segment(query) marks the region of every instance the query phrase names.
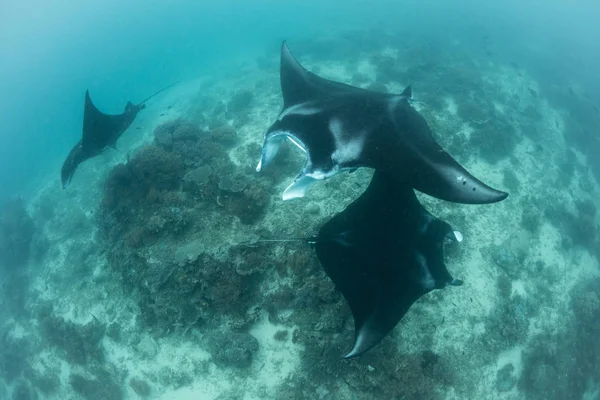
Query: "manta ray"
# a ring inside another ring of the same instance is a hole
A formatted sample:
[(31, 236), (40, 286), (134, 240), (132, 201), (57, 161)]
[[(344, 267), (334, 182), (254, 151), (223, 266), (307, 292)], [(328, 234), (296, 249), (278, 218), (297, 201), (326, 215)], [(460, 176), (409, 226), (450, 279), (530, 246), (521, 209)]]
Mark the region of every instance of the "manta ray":
[(280, 78), (284, 104), (278, 118), (267, 130), (257, 171), (268, 165), (275, 157), (282, 142), (287, 140), (306, 153), (306, 161), (302, 171), (282, 195), (285, 200), (304, 196), (308, 188), (317, 181), (327, 179), (342, 171), (365, 167), (376, 170), (367, 190), (351, 204), (323, 225), (315, 238), (274, 241), (307, 241), (312, 244), (323, 268), (347, 302), (354, 318), (355, 330), (354, 346), (344, 357), (351, 358), (359, 356), (380, 342), (399, 322), (413, 304), (430, 291), (450, 286), (459, 286), (463, 282), (452, 277), (445, 265), (443, 256), (445, 240), (462, 241), (462, 235), (447, 223), (433, 216), (419, 202), (415, 194), (416, 190), (446, 201), (470, 204), (486, 204), (504, 200), (509, 194), (490, 187), (473, 176), (447, 153), (435, 140), (427, 122), (411, 105), (412, 95), (410, 86), (399, 94), (380, 93), (321, 78), (302, 67), (292, 55), (284, 41), (281, 50)]
[(138, 104), (134, 104), (128, 101), (122, 114), (106, 114), (100, 111), (92, 102), (89, 94), (89, 90), (86, 90), (85, 95), (82, 137), (71, 150), (63, 164), (61, 171), (61, 180), (64, 189), (68, 186), (79, 164), (102, 153), (108, 147), (116, 148), (116, 143), (119, 138), (131, 125), (140, 111), (145, 108), (145, 103), (152, 98), (177, 83), (173, 83), (151, 95)]
[(352, 171), (360, 167), (367, 167), (387, 172), (394, 180), (437, 198), (458, 203), (477, 204), (493, 203), (505, 199), (508, 194), (490, 187), (476, 178), (456, 161), (436, 142), (426, 120), (411, 106), (412, 92), (409, 85), (401, 94), (380, 93), (325, 79), (307, 70), (294, 58), (284, 41), (281, 48), (280, 80), (283, 97), (283, 108), (276, 120), (266, 131), (261, 157), (256, 170), (260, 171), (274, 159), (282, 141), (287, 140), (306, 153), (306, 162), (300, 173), (283, 193), (283, 200), (303, 197), (310, 186), (316, 182), (329, 178), (344, 170)]
[(461, 285), (462, 281), (453, 278), (445, 266), (443, 254), (444, 240), (462, 241), (462, 235), (447, 223), (434, 217), (419, 202), (412, 188), (408, 184), (399, 185), (391, 173), (377, 170), (365, 192), (345, 209), (322, 226), (316, 238), (309, 240), (315, 248), (318, 259), (329, 277), (347, 301), (353, 315), (355, 327), (354, 345), (345, 358), (357, 357), (373, 347), (395, 327), (414, 302), (427, 293), (435, 289)]

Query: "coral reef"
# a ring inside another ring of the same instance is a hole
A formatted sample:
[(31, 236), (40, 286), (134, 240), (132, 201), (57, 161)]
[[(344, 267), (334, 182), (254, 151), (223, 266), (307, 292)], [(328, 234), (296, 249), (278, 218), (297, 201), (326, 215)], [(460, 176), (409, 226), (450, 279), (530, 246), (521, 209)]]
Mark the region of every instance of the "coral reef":
[(136, 394), (142, 398), (147, 398), (151, 393), (151, 388), (149, 384), (144, 380), (137, 378), (131, 378), (129, 381), (129, 385), (133, 390)]
[(192, 383), (193, 379), (190, 375), (186, 373), (170, 367), (164, 366), (159, 372), (158, 377), (158, 381), (160, 385), (164, 387), (169, 386), (177, 389), (181, 387), (186, 386)]
[(66, 359), (71, 363), (84, 365), (92, 362), (101, 363), (104, 359), (104, 354), (100, 342), (104, 335), (105, 331), (105, 327), (95, 319), (85, 325), (78, 325), (67, 321), (52, 314), (52, 306), (44, 306), (41, 310), (38, 316), (43, 331), (48, 341), (65, 352)]
[(576, 201), (576, 213), (569, 212), (563, 205), (556, 204), (546, 209), (544, 213), (548, 221), (558, 229), (562, 233), (563, 243), (564, 247), (580, 246), (588, 250), (591, 254), (596, 255), (598, 250), (598, 239), (597, 235), (596, 210), (594, 203), (590, 200), (585, 199)]
[(124, 398), (122, 390), (119, 384), (112, 379), (108, 374), (105, 373), (97, 378), (91, 378), (83, 376), (79, 374), (71, 374), (69, 378), (69, 382), (75, 392), (82, 396), (86, 400), (104, 400), (109, 399), (120, 400)]
[(487, 256), (492, 259), (497, 266), (506, 274), (513, 279), (519, 276), (522, 272), (521, 266), (523, 265), (528, 256), (531, 238), (528, 232), (519, 231), (508, 238), (500, 245), (493, 245), (483, 249), (482, 252)]
[(518, 192), (520, 188), (520, 182), (517, 176), (512, 169), (508, 168), (506, 168), (503, 172), (503, 186), (511, 193)]
[(194, 141), (200, 139), (204, 132), (196, 124), (180, 119), (178, 119), (169, 121), (157, 126), (154, 131), (154, 137), (157, 144), (168, 149), (171, 149), (175, 141), (187, 141), (185, 140)]
[(220, 365), (228, 366), (238, 368), (246, 368), (251, 365), (253, 355), (259, 348), (258, 342), (254, 337), (247, 333), (227, 332), (218, 332), (218, 331), (207, 335), (205, 339), (208, 348), (211, 353), (214, 362)]
[(486, 332), (491, 345), (498, 350), (507, 350), (520, 343), (524, 343), (527, 338), (529, 326), (529, 320), (536, 315), (537, 311), (536, 305), (526, 298), (519, 295), (516, 295), (511, 298), (502, 300), (495, 308), (486, 322)]
[[(254, 224), (263, 217), (274, 183), (272, 177), (251, 178), (233, 164), (228, 155), (229, 148), (237, 143), (237, 132), (229, 125), (220, 125), (207, 132), (201, 132), (186, 120), (179, 119), (159, 125), (155, 130), (156, 145), (147, 146), (138, 151), (126, 164), (118, 165), (111, 171), (105, 183), (100, 217), (102, 233), (107, 245), (110, 265), (122, 274), (125, 284), (136, 291), (142, 313), (140, 321), (160, 336), (172, 331), (186, 332), (192, 327), (207, 324), (217, 324), (221, 317), (233, 317), (238, 327), (248, 325), (246, 310), (249, 305), (246, 299), (253, 291), (255, 286), (253, 274), (243, 275), (237, 272), (236, 264), (223, 262), (206, 253), (200, 242), (190, 241), (187, 232), (209, 232), (212, 226), (221, 231), (234, 217), (244, 224)], [(164, 250), (150, 257), (158, 245)], [(158, 259), (161, 263), (149, 262), (149, 258)]]
[[(471, 134), (469, 142), (469, 148), (476, 149), (479, 151), (479, 156), (491, 164), (495, 164), (512, 155), (520, 139), (513, 126), (509, 123), (495, 116), (494, 118), (481, 122)], [(487, 118), (487, 114), (470, 114), (470, 118)]]
[(541, 224), (541, 216), (538, 211), (531, 207), (528, 207), (522, 211), (521, 221), (521, 225), (524, 229), (533, 234), (538, 234)]
[(119, 164), (110, 173), (105, 183), (104, 188), (102, 204), (105, 210), (119, 217), (126, 217), (131, 213), (131, 209), (135, 210), (162, 201), (161, 193), (165, 191), (171, 191), (179, 187), (180, 181), (184, 174), (184, 166), (179, 157), (167, 151), (155, 146), (147, 146), (139, 151), (127, 164)]
[(26, 339), (15, 339), (5, 333), (1, 336), (0, 345), (0, 375), (9, 383), (10, 383), (21, 376), (30, 368), (28, 360), (31, 355), (30, 345)]
[[(573, 314), (564, 316), (563, 323), (554, 333), (541, 333), (530, 339), (531, 344), (524, 353), (523, 362), (523, 371), (519, 380), (519, 387), (526, 395), (528, 399), (570, 400), (581, 399), (590, 388), (589, 383), (599, 379), (597, 366), (600, 362), (600, 348), (597, 338), (600, 333), (600, 326), (597, 322), (600, 317), (600, 301), (597, 295), (600, 291), (600, 278), (596, 278), (588, 282), (583, 282), (573, 288), (571, 292), (571, 306)], [(567, 375), (560, 371), (568, 371)]]
[(515, 369), (513, 364), (509, 363), (504, 366), (498, 370), (496, 380), (496, 389), (500, 392), (506, 392), (511, 390), (517, 384), (517, 379), (514, 374)]
[[(164, 334), (173, 330), (186, 331), (193, 327), (208, 323), (216, 326), (222, 318), (234, 318), (244, 325), (248, 307), (248, 298), (254, 291), (254, 283), (252, 279), (245, 279), (237, 273), (233, 266), (221, 263), (206, 254), (201, 254), (195, 250), (186, 252), (184, 257), (169, 265), (146, 265), (127, 278), (133, 284), (143, 277), (146, 283), (140, 290), (139, 299), (142, 313), (141, 322), (154, 329), (157, 334)], [(138, 273), (143, 275), (139, 278)]]

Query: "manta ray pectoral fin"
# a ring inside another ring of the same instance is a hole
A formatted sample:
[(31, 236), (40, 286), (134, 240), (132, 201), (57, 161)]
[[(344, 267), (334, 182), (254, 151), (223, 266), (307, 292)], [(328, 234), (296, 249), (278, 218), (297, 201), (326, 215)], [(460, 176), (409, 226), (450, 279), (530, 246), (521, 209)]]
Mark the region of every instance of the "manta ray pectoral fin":
[(409, 85), (401, 92), (400, 96), (405, 97), (409, 99), (413, 98), (412, 97), (412, 89), (410, 85)]
[(342, 358), (349, 359), (357, 357), (361, 355), (373, 347), (382, 340), (385, 335), (380, 332), (373, 332), (369, 331), (365, 325), (363, 328), (359, 330), (356, 334), (355, 340), (352, 349)]
[(282, 197), (284, 201), (287, 200), (304, 197), (305, 194), (309, 187), (313, 185), (319, 179), (306, 175), (302, 173), (295, 179), (293, 183), (286, 188), (284, 192)]
[[(292, 54), (289, 49), (285, 40), (281, 45), (280, 68), (280, 80), (284, 103), (284, 110), (299, 104), (304, 103), (309, 104), (324, 97), (327, 97), (333, 93), (366, 93), (366, 90), (339, 82), (329, 80), (321, 77), (309, 71), (300, 64)], [(316, 109), (307, 107), (303, 111), (319, 111)]]
[(414, 188), (424, 193), (437, 198), (448, 201), (467, 204), (488, 204), (502, 201), (508, 197), (508, 193), (492, 188), (476, 178), (463, 167), (446, 152), (440, 148), (433, 156), (428, 155), (421, 158), (419, 165), (410, 181)]

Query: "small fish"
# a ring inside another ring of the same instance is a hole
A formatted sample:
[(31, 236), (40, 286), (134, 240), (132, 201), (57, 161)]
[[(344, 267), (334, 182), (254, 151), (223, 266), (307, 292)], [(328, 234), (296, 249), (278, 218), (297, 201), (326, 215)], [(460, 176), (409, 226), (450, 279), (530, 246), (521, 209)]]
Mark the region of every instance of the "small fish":
[(530, 93), (532, 97), (537, 99), (538, 98), (538, 94), (537, 93), (534, 89), (530, 88), (528, 88), (529, 92)]

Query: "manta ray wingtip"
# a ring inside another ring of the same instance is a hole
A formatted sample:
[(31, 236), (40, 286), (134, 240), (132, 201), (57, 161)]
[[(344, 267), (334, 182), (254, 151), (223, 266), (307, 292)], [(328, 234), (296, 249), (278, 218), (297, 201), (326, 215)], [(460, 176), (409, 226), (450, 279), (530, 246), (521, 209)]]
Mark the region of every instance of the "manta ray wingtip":
[(351, 359), (356, 358), (361, 354), (357, 353), (354, 349), (348, 353), (341, 358), (348, 360), (349, 359)]
[(341, 358), (346, 359), (351, 359), (359, 357), (372, 347), (364, 348), (359, 341), (360, 340), (356, 340), (354, 344), (352, 349), (345, 355)]
[[(481, 201), (480, 204), (490, 204), (500, 202), (506, 199), (509, 195), (509, 193), (502, 191), (496, 189), (490, 188), (491, 190), (485, 197), (481, 197)], [(479, 202), (473, 202), (477, 204)]]

